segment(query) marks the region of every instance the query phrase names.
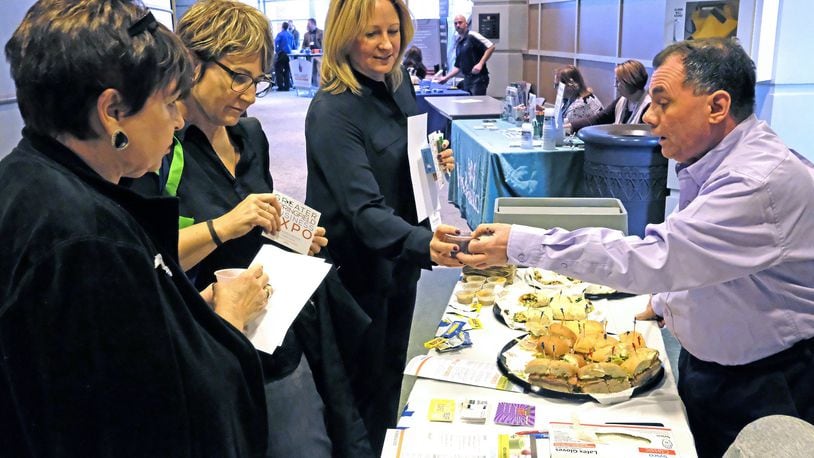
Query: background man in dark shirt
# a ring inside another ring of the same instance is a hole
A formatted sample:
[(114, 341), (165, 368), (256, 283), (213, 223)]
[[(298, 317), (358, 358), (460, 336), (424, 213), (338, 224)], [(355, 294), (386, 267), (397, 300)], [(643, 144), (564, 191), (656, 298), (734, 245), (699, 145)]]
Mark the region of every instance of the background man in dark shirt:
[(476, 32), (470, 30), (465, 16), (459, 15), (454, 18), (454, 24), (458, 37), (456, 43), (456, 56), (454, 66), (447, 75), (439, 79), (439, 83), (444, 83), (460, 72), (464, 74), (463, 89), (474, 95), (485, 95), (489, 82), (489, 76), (486, 64), (495, 49), (495, 44)]

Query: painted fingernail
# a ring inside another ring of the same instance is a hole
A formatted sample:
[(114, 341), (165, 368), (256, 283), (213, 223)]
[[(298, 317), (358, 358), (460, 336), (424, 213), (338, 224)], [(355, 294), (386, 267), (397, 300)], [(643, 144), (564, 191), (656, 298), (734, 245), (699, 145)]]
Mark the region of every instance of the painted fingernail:
[(456, 235), (460, 235), (461, 233), (461, 231), (457, 229), (456, 229), (455, 233)]

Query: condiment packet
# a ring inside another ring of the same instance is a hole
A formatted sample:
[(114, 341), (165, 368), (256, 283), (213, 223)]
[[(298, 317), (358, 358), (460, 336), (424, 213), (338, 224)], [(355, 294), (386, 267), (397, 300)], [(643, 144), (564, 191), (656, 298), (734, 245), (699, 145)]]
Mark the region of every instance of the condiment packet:
[(495, 413), (494, 422), (497, 424), (515, 426), (533, 426), (535, 422), (535, 407), (531, 405), (517, 403), (499, 402)]
[(467, 323), (463, 321), (454, 321), (448, 326), (443, 334), (440, 336), (448, 339), (452, 338), (463, 332), (463, 330)]
[(457, 350), (471, 346), (472, 344), (470, 337), (468, 332), (462, 331), (449, 338), (444, 342), (435, 347), (436, 351), (442, 353)]
[(465, 422), (472, 423), (485, 423), (487, 416), (489, 403), (485, 400), (473, 399), (466, 399), (461, 404), (461, 408), (460, 419)]
[(428, 417), (429, 421), (438, 422), (452, 422), (454, 419), (455, 405), (455, 401), (450, 399), (438, 399), (436, 398), (431, 400), (428, 412)]

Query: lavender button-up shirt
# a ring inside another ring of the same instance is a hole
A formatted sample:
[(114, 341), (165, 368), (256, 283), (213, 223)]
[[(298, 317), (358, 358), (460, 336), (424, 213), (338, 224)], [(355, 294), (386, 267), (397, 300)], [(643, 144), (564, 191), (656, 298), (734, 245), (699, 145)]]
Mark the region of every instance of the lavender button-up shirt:
[(515, 225), (511, 232), (508, 247), (509, 262), (540, 267), (630, 292), (653, 293), (653, 307), (685, 348), (697, 358), (726, 365), (741, 365), (775, 354), (801, 340), (814, 337), (814, 165), (785, 146), (767, 124), (751, 116), (742, 122), (714, 148), (694, 163), (678, 167), (681, 201), (678, 209), (661, 224), (647, 226), (644, 238), (624, 236), (621, 232), (602, 228), (588, 228), (570, 231), (555, 228), (546, 230)]

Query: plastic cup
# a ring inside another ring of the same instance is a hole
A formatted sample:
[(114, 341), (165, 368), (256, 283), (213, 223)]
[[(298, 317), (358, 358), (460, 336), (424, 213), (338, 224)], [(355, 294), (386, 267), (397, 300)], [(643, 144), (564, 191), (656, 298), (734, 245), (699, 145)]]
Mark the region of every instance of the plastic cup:
[(466, 291), (473, 292), (473, 293), (479, 290), (480, 290), (482, 285), (478, 283), (465, 283), (461, 285), (461, 290)]
[(468, 283), (474, 283), (482, 286), (485, 281), (486, 281), (486, 277), (478, 275), (470, 275), (465, 277), (465, 282)]
[(495, 301), (494, 291), (490, 290), (481, 290), (476, 293), (477, 300), (481, 305), (486, 306), (493, 305)]
[(467, 254), (469, 253), (468, 249), (469, 243), (472, 239), (471, 234), (467, 233), (463, 233), (459, 235), (451, 234), (444, 234), (443, 239), (444, 242), (451, 243), (458, 245), (461, 253)]
[(222, 283), (227, 283), (233, 280), (248, 269), (242, 268), (229, 268), (227, 269), (221, 269), (214, 272), (215, 277), (217, 282)]
[(463, 304), (471, 304), (475, 296), (474, 292), (462, 290), (455, 293), (458, 303)]

